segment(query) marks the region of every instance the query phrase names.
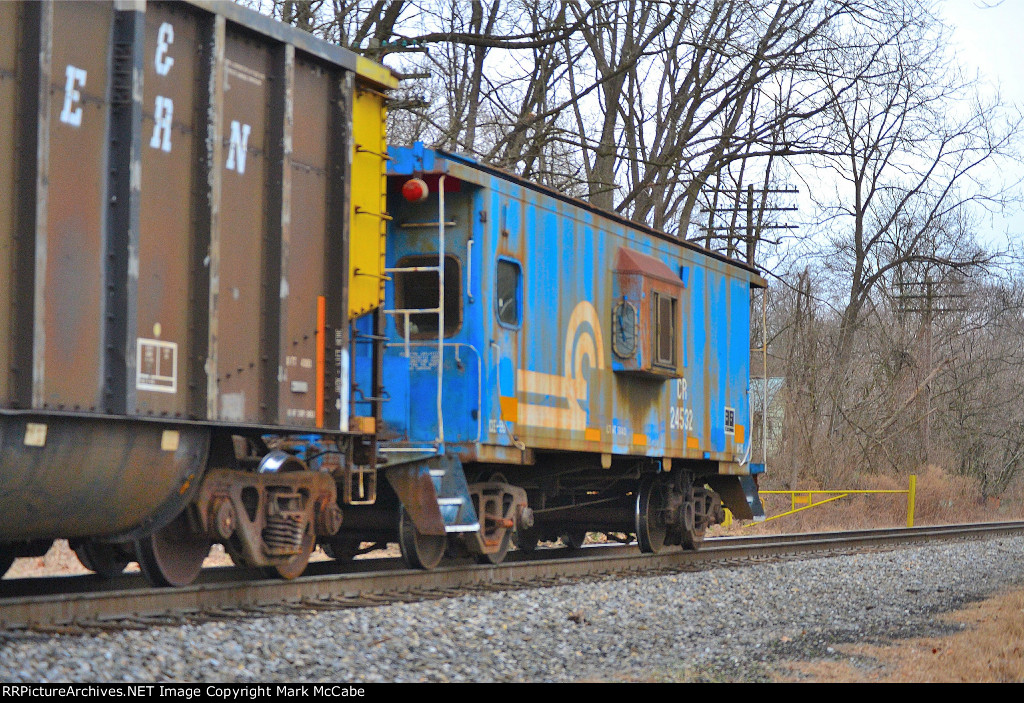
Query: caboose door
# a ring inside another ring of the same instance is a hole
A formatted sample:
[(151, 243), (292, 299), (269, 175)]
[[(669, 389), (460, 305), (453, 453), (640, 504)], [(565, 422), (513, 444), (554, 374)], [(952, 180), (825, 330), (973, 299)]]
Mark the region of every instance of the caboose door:
[[(470, 194), (453, 179), (442, 183), (428, 176), (429, 189), (438, 196), (415, 206), (396, 206), (387, 255), (394, 262), (386, 271), (392, 276), (393, 308), (388, 310), (395, 328), (383, 362), (389, 402), (384, 406), (384, 422), (397, 441), (424, 446), (480, 440), (480, 351), (471, 343), (470, 330), (478, 328), (467, 317), (469, 279), (470, 231), (472, 224)], [(443, 226), (438, 222), (443, 211)]]
[(492, 407), (489, 423), (489, 434), (492, 442), (503, 445), (517, 444), (515, 425), (518, 420), (517, 376), (522, 364), (521, 336), (524, 320), (523, 268), (520, 255), (523, 229), (520, 215), (522, 202), (514, 198), (501, 198), (497, 214), (495, 244), (489, 263), (493, 282), (490, 309), (492, 318), (490, 352), (491, 369), (497, 371), (492, 386), (497, 397), (497, 405)]

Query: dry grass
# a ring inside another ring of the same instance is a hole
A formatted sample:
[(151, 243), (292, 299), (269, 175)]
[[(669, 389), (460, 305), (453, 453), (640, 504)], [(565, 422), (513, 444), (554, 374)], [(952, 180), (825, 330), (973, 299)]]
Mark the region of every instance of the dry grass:
[[(908, 498), (903, 494), (858, 494), (758, 525), (744, 525), (716, 531), (712, 534), (760, 534), (833, 531), (906, 526)], [(1024, 519), (1024, 502), (1016, 492), (1005, 495), (1002, 500), (981, 501), (968, 479), (948, 474), (938, 466), (928, 466), (917, 473), (915, 525), (946, 524)], [(910, 476), (898, 479), (887, 476), (863, 474), (855, 477), (846, 484), (826, 487), (832, 489), (907, 490)], [(777, 515), (791, 509), (790, 497), (786, 495), (764, 495), (763, 499), (768, 515)], [(762, 489), (781, 488), (769, 480), (762, 482)], [(820, 489), (824, 486), (800, 485), (800, 489)], [(813, 499), (819, 502), (828, 496), (818, 494)]]
[(787, 673), (778, 677), (780, 681), (847, 682), (1024, 682), (1024, 590), (1003, 594), (960, 611), (943, 616), (946, 620), (967, 624), (966, 630), (947, 637), (914, 639), (881, 646), (861, 644), (836, 646), (837, 651), (862, 661), (866, 658), (877, 662), (877, 666), (868, 668), (844, 662), (823, 661), (787, 663)]
[[(788, 673), (779, 676), (780, 681), (851, 682), (1024, 682), (1024, 591), (1003, 594), (948, 615), (944, 619), (967, 624), (967, 629), (951, 636), (900, 641), (885, 645), (852, 644), (835, 647), (856, 662), (824, 660), (786, 663)], [(1024, 504), (1019, 487), (997, 500), (981, 501), (967, 479), (949, 474), (939, 467), (930, 466), (918, 472), (915, 517), (916, 525), (1014, 520), (1024, 518)], [(750, 528), (736, 526), (728, 531), (732, 534), (778, 533), (895, 527), (906, 525), (907, 506), (906, 495), (856, 495)], [(860, 475), (839, 489), (906, 490), (908, 478), (897, 480), (887, 476)], [(789, 496), (764, 496), (769, 516), (790, 510)], [(863, 666), (864, 662), (876, 662), (876, 666)]]

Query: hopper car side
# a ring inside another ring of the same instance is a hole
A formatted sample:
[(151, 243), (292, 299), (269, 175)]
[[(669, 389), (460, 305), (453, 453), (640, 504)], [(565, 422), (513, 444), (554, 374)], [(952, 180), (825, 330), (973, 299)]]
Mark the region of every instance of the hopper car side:
[(381, 306), (381, 280), (345, 274), (379, 265), (383, 246), (384, 92), (397, 83), (381, 66), (229, 2), (110, 2), (0, 2), (0, 345), (0, 574), (15, 557), (42, 553), (55, 538), (68, 538), (87, 567), (113, 574), (135, 559), (153, 583), (179, 585), (194, 579), (213, 541), (223, 542), (235, 560), (292, 578), (303, 570), (316, 541), (337, 532), (344, 505), (374, 500), (375, 420), (350, 414), (349, 322)]

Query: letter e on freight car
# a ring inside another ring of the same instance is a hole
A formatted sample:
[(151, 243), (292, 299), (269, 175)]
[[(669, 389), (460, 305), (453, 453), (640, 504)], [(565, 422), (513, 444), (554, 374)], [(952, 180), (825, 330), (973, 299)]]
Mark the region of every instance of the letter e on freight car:
[(60, 115), (60, 121), (76, 127), (81, 126), (82, 114), (81, 106), (76, 106), (80, 101), (81, 95), (75, 86), (84, 87), (86, 83), (87, 71), (68, 64), (66, 68), (66, 78), (65, 97), (62, 111)]

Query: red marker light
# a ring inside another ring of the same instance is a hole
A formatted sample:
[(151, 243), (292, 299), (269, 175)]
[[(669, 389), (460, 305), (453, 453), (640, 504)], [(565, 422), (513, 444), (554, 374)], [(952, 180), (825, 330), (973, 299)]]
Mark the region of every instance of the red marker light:
[(425, 201), (429, 194), (429, 189), (426, 183), (422, 179), (416, 178), (411, 178), (404, 183), (402, 187), (402, 194), (405, 199), (412, 203), (417, 203)]

